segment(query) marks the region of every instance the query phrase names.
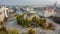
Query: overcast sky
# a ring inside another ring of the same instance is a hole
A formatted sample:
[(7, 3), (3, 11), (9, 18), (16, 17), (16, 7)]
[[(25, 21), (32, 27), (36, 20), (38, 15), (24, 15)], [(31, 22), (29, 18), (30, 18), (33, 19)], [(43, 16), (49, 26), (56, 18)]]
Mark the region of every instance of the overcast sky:
[(56, 2), (54, 1), (57, 1), (57, 5), (60, 5), (60, 0), (0, 0), (0, 5), (52, 5)]

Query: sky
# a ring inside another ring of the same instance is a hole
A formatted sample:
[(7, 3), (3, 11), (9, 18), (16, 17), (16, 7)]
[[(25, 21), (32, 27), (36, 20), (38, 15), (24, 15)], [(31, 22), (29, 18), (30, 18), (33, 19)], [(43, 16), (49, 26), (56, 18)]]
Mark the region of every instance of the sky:
[(57, 5), (60, 5), (60, 0), (4, 0), (0, 0), (0, 5), (52, 5), (57, 1)]

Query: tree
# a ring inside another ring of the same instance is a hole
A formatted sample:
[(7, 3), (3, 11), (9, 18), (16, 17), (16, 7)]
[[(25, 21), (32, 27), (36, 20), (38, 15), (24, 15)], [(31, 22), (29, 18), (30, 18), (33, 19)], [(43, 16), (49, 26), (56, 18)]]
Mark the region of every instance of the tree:
[(26, 34), (24, 32), (20, 34)]
[(12, 29), (11, 32), (11, 34), (18, 34), (18, 33), (17, 29)]
[(48, 23), (47, 29), (54, 30), (55, 30), (54, 26), (55, 27), (53, 24), (53, 23)]
[(23, 24), (23, 19), (22, 15), (19, 15), (15, 18), (17, 18), (17, 22), (18, 24), (23, 26), (24, 22)]
[(0, 34), (8, 34), (8, 32), (4, 26), (3, 25), (0, 29)]
[(46, 20), (41, 18), (40, 17), (39, 25), (42, 27), (44, 24), (45, 22), (46, 24)]
[(38, 17), (33, 17), (32, 20), (32, 25), (33, 23), (36, 27), (37, 26), (39, 19), (36, 18)]
[(4, 22), (0, 21), (0, 25), (3, 25), (3, 23)]
[(27, 17), (24, 21), (24, 23), (26, 26), (30, 26), (30, 21)]
[(37, 22), (37, 21), (36, 17), (33, 17), (32, 20), (32, 22)]
[(28, 32), (28, 34), (35, 34), (35, 31), (32, 29), (31, 28)]

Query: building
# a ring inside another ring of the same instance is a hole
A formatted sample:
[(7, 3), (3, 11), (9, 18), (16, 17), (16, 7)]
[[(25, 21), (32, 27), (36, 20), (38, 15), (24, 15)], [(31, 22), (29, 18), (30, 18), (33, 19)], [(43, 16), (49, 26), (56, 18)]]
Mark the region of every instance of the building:
[(58, 13), (54, 10), (56, 10), (57, 1), (56, 1), (53, 6), (49, 7), (51, 6), (47, 6), (45, 12), (44, 17), (48, 17), (55, 16), (56, 13)]
[(33, 17), (39, 18), (39, 14), (38, 16), (32, 7), (28, 7), (27, 6), (26, 11), (24, 14), (24, 18), (29, 18), (27, 19), (32, 20)]
[(13, 12), (13, 10), (8, 8), (7, 6), (1, 6), (0, 9), (0, 21), (2, 21), (6, 18), (8, 18), (10, 12)]
[(47, 7), (44, 13), (44, 17), (49, 17), (54, 16), (55, 13), (54, 9)]
[(23, 8), (19, 7), (21, 6), (16, 6), (16, 14), (21, 15), (22, 15), (24, 11)]

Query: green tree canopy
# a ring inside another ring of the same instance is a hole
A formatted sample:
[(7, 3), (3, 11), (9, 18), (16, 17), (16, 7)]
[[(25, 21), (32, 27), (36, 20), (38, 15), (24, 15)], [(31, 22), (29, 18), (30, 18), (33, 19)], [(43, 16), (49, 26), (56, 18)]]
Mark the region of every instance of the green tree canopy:
[(35, 31), (32, 29), (31, 28), (28, 32), (28, 34), (35, 34)]

